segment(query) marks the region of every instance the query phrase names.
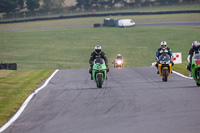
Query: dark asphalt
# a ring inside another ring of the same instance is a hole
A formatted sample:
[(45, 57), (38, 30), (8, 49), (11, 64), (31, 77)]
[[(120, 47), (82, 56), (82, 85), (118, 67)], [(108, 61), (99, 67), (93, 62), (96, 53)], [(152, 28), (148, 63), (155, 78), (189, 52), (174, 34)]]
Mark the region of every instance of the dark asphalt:
[[(172, 22), (168, 23), (139, 23), (137, 24), (136, 22), (136, 26), (200, 26), (200, 22), (181, 22), (173, 23), (175, 22)], [(38, 30), (54, 29), (58, 29), (73, 28), (89, 28), (94, 26), (90, 25), (85, 25), (83, 26), (72, 26), (58, 27), (54, 27), (38, 28), (22, 29), (7, 30), (1, 31), (0, 32), (0, 33), (7, 32), (22, 31)]]
[(60, 70), (45, 88), (38, 93), (30, 102), (22, 114), (11, 126), (6, 129), (3, 133), (200, 133), (200, 87), (197, 87), (193, 80), (183, 78), (175, 74), (173, 74), (169, 77), (168, 82), (163, 82), (160, 76), (156, 74), (156, 68), (150, 67), (133, 68), (111, 69), (108, 75), (108, 79), (104, 84), (102, 89), (97, 89), (94, 81), (90, 81), (90, 76), (87, 69), (75, 70)]

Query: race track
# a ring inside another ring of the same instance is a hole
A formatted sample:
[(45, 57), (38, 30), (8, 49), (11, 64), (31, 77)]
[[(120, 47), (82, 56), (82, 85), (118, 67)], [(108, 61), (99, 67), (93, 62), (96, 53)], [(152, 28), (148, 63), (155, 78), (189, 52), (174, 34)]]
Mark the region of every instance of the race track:
[(200, 133), (200, 87), (197, 87), (193, 80), (183, 78), (173, 73), (169, 78), (167, 82), (163, 82), (160, 76), (156, 74), (156, 68), (150, 67), (137, 67), (135, 68), (109, 69), (108, 78), (102, 89), (97, 89), (94, 81), (90, 81), (90, 76), (87, 69), (71, 70), (61, 70), (57, 73), (46, 87), (38, 93), (30, 102), (22, 114), (11, 126), (6, 129), (3, 133)]
[[(136, 26), (200, 26), (200, 22), (169, 22), (167, 23), (137, 23)], [(22, 29), (5, 30), (0, 30), (0, 33), (6, 32), (10, 32), (23, 31), (27, 31), (38, 30), (42, 30), (55, 29), (59, 29), (74, 28), (90, 28), (94, 26), (92, 25), (83, 25), (81, 26), (70, 26), (58, 27), (54, 27), (38, 28)]]

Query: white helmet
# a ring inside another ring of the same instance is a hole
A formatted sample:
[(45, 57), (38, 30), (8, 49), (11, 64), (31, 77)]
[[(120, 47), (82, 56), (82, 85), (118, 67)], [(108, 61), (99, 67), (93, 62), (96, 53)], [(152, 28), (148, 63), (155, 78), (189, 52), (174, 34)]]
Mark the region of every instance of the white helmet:
[[(161, 43), (160, 42), (161, 48), (166, 48), (167, 44), (167, 42), (165, 41), (163, 41)], [(166, 47), (164, 47), (164, 46), (165, 46)]]
[(121, 54), (117, 54), (117, 56), (121, 56)]
[(102, 46), (99, 45), (95, 46), (94, 50), (96, 54), (100, 54), (101, 52), (101, 47)]

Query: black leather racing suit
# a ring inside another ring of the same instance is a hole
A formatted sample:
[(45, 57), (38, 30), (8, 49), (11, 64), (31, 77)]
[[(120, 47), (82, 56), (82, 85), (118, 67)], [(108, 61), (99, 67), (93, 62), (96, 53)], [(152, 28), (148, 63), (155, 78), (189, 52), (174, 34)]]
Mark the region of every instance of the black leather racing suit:
[(92, 51), (89, 62), (90, 64), (90, 68), (89, 72), (92, 76), (93, 61), (97, 58), (102, 58), (106, 61), (105, 62), (107, 68), (107, 72), (109, 72), (108, 63), (108, 62), (107, 58), (104, 52), (103, 51), (99, 54), (98, 54), (94, 51), (93, 53)]

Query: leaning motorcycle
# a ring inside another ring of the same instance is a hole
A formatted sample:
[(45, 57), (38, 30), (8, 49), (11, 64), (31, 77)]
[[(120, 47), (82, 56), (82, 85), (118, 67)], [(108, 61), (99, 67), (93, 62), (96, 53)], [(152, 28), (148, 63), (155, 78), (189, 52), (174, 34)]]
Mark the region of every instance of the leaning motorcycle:
[(98, 88), (102, 88), (102, 86), (106, 79), (107, 70), (106, 65), (104, 59), (100, 58), (98, 58), (94, 60), (92, 74), (94, 82), (96, 83)]
[(195, 54), (192, 58), (191, 70), (193, 78), (196, 82), (196, 85), (199, 86), (200, 86), (200, 54)]
[(172, 67), (172, 65), (170, 57), (167, 53), (163, 53), (159, 58), (159, 62), (158, 67), (159, 73), (162, 78), (162, 80), (166, 82), (171, 73)]
[(123, 63), (122, 59), (115, 59), (113, 63), (114, 64), (114, 68), (118, 68), (123, 66)]

